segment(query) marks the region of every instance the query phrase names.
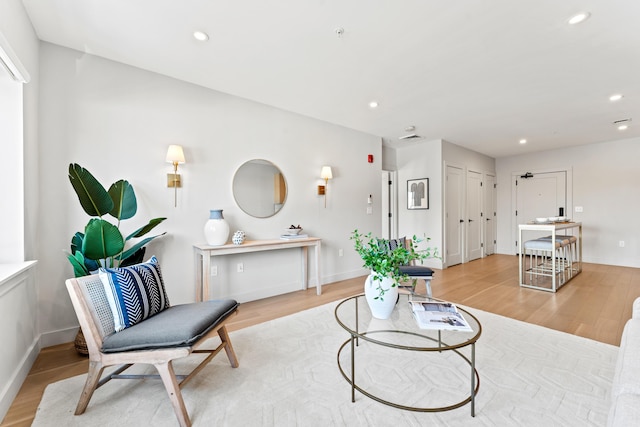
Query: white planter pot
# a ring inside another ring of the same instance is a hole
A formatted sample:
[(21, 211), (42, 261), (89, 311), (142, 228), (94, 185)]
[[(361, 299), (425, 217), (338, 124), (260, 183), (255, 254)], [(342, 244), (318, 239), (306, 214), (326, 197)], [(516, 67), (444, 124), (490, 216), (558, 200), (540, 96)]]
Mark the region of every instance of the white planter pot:
[[(374, 274), (370, 274), (365, 281), (365, 296), (371, 311), (373, 317), (379, 319), (388, 319), (390, 316), (396, 304), (398, 296), (398, 287), (394, 285), (394, 280), (386, 276), (381, 282), (373, 279)], [(381, 297), (379, 287), (386, 291), (384, 293)]]

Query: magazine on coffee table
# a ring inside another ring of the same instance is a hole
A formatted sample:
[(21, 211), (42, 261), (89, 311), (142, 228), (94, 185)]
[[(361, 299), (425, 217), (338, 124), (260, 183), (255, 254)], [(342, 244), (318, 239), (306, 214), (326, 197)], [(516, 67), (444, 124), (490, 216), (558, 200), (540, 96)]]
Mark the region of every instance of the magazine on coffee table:
[(453, 303), (441, 301), (409, 301), (410, 306), (417, 323), (421, 329), (427, 329), (472, 332), (472, 329)]

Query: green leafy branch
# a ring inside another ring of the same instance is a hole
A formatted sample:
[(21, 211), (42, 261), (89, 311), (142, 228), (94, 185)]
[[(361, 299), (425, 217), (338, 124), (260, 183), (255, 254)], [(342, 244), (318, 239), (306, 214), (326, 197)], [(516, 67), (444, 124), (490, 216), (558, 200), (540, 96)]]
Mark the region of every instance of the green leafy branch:
[(420, 251), (417, 244), (425, 240), (429, 242), (430, 238), (421, 239), (414, 235), (407, 246), (399, 246), (391, 250), (385, 243), (386, 241), (373, 236), (371, 232), (363, 234), (356, 229), (352, 233), (350, 239), (354, 241), (354, 248), (364, 262), (363, 267), (372, 271), (373, 279), (377, 284), (378, 295), (375, 299), (384, 300), (384, 294), (391, 289), (384, 289), (381, 285), (382, 279), (388, 277), (393, 279), (391, 287), (396, 287), (398, 282), (405, 281), (409, 279), (408, 275), (401, 273), (399, 268), (400, 266), (409, 265), (414, 261), (421, 261), (428, 258), (438, 258), (438, 249), (429, 247)]

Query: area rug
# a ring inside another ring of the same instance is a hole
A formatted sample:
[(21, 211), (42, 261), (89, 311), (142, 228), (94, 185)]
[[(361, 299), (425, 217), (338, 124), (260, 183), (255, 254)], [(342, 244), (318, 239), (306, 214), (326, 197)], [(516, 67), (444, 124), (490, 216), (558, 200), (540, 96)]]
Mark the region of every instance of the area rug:
[[(337, 363), (337, 348), (350, 337), (334, 320), (336, 302), (230, 333), (240, 362), (240, 368), (231, 368), (224, 354), (218, 356), (184, 388), (183, 395), (194, 426), (546, 426), (605, 426), (608, 414), (611, 385), (618, 351), (617, 347), (469, 308), (482, 324), (482, 334), (476, 346), (476, 366), (481, 380), (475, 406), (475, 417), (471, 417), (470, 405), (439, 413), (412, 412), (384, 405), (356, 392), (356, 401), (351, 403), (351, 388), (340, 373)], [(82, 375), (48, 385), (32, 426), (176, 426), (177, 420), (160, 380), (113, 380), (96, 391), (85, 413), (79, 416), (72, 415), (86, 376)], [(365, 347), (356, 351), (358, 381), (373, 389), (379, 388), (390, 400), (417, 406), (445, 405), (469, 394), (469, 366), (459, 357), (437, 353), (426, 355), (420, 352), (392, 351), (378, 346), (367, 351)], [(197, 362), (188, 359), (175, 364), (177, 372)], [(350, 367), (346, 358), (342, 366)], [(150, 368), (140, 367), (151, 374)]]

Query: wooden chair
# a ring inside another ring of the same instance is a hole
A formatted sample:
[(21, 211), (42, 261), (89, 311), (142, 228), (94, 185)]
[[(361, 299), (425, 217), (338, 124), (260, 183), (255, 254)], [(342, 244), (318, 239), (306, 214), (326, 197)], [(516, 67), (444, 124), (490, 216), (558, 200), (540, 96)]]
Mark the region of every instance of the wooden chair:
[[(147, 378), (151, 376), (119, 375), (133, 364), (151, 364), (156, 368), (165, 386), (176, 415), (181, 426), (190, 426), (191, 422), (180, 389), (224, 348), (232, 367), (237, 368), (239, 364), (224, 323), (231, 315), (237, 313), (238, 302), (231, 300), (220, 300), (172, 306), (120, 332), (115, 332), (113, 316), (102, 284), (98, 275), (67, 279), (66, 285), (86, 341), (89, 354), (89, 368), (87, 378), (75, 411), (76, 416), (84, 413), (95, 390), (112, 379), (123, 378)], [(176, 375), (172, 365), (173, 360), (191, 355), (193, 353), (208, 353), (207, 357), (187, 375)], [(216, 334), (222, 342), (214, 349), (199, 349), (202, 343)], [(102, 378), (104, 368), (115, 365), (122, 365)]]
[[(407, 275), (410, 282), (402, 283), (399, 284), (399, 290), (407, 292), (414, 296), (418, 280), (424, 280), (427, 295), (430, 299), (432, 297), (431, 282), (434, 272), (431, 268), (421, 265), (416, 265), (415, 260), (409, 265), (404, 265), (399, 267), (400, 273)], [(392, 250), (400, 245), (404, 245), (408, 249), (411, 247), (412, 241), (404, 237), (399, 239), (381, 240), (382, 243), (390, 250)]]

